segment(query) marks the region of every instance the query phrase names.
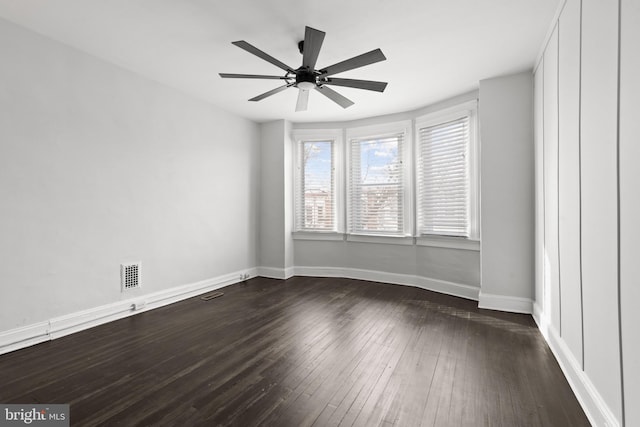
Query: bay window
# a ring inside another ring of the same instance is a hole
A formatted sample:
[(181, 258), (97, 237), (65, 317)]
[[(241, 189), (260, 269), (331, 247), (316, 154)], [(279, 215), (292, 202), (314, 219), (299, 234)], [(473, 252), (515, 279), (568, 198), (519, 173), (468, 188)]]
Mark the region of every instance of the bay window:
[(351, 241), (411, 244), (478, 249), (478, 153), (476, 133), (477, 108), (474, 101), (400, 122), (341, 129), (296, 129), (293, 134), (295, 142), (295, 236), (312, 239), (342, 239), (344, 235)]

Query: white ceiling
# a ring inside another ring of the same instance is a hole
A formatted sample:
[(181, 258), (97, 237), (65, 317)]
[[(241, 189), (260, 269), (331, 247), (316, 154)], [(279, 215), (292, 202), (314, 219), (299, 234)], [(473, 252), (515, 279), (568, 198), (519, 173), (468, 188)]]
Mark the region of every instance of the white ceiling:
[[(0, 16), (64, 43), (210, 102), (226, 110), (260, 122), (283, 118), (295, 122), (332, 121), (348, 120), (415, 109), (476, 88), (480, 79), (531, 69), (560, 0), (231, 0), (0, 0)], [(285, 63), (297, 67), (303, 61), (296, 44), (303, 38), (305, 25), (327, 32), (317, 65), (321, 68), (380, 47), (388, 60), (334, 76), (390, 82), (385, 92), (381, 93), (333, 86), (356, 104), (345, 110), (315, 91), (311, 93), (308, 112), (294, 112), (298, 90), (290, 89), (258, 102), (247, 102), (249, 98), (279, 86), (282, 82), (271, 80), (220, 79), (218, 72), (283, 75), (282, 70), (233, 45), (232, 41), (245, 40)]]

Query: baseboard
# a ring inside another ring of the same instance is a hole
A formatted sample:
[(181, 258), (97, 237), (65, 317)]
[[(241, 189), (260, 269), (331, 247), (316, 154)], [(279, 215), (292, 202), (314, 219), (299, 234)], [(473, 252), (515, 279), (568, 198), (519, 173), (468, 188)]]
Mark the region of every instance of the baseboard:
[(477, 301), (478, 297), (479, 288), (473, 286), (419, 276), (384, 272), (372, 270), (349, 268), (321, 267), (297, 266), (293, 270), (296, 276), (329, 277), (339, 277), (380, 282), (418, 287), (419, 288)]
[(2, 332), (0, 332), (0, 354), (6, 353), (37, 344), (46, 341), (50, 340), (48, 333), (49, 327), (49, 322), (41, 322), (17, 328)]
[(528, 314), (532, 314), (533, 310), (533, 302), (531, 299), (527, 298), (490, 294), (480, 291), (479, 296), (479, 302), (478, 307), (482, 309), (486, 309)]
[(533, 311), (532, 316), (538, 327), (541, 333), (546, 340), (549, 341), (549, 327), (550, 323), (544, 312), (537, 301), (533, 305)]
[(595, 426), (620, 427), (620, 423), (615, 416), (586, 374), (564, 341), (550, 324), (539, 304), (535, 303), (533, 306), (533, 317), (556, 359), (564, 375), (591, 424)]
[(278, 268), (261, 266), (257, 268), (257, 275), (261, 277), (285, 280), (290, 278), (294, 276), (295, 272), (293, 267), (283, 268)]
[[(55, 339), (99, 325), (154, 309), (186, 299), (242, 281), (241, 274), (249, 274), (249, 277), (255, 277), (258, 269), (252, 268), (194, 283), (180, 286), (158, 292), (147, 294), (54, 318), (47, 321), (14, 329), (0, 333), (0, 355), (46, 341)], [(145, 303), (143, 309), (134, 310), (134, 304)]]

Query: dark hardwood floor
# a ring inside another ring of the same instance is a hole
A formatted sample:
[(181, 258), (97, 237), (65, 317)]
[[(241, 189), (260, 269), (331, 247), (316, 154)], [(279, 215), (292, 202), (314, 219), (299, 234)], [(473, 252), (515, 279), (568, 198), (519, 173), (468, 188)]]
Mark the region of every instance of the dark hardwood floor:
[(552, 354), (530, 316), (479, 310), (475, 302), (408, 287), (345, 279), (295, 278), (285, 281), (258, 278), (223, 289), (225, 296), (207, 302), (194, 298), (25, 349), (0, 356), (0, 403), (70, 403), (72, 425), (173, 426), (257, 425), (274, 426), (585, 426), (588, 422)]

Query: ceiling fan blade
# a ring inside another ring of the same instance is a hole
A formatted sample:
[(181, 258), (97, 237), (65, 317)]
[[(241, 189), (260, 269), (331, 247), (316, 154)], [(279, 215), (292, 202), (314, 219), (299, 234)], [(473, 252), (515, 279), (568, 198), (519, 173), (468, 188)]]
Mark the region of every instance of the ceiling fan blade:
[(280, 92), (293, 85), (293, 83), (289, 84), (287, 84), (276, 88), (257, 96), (253, 98), (249, 99), (249, 101), (259, 101), (265, 98)]
[(293, 68), (287, 65), (276, 59), (252, 45), (242, 39), (241, 41), (231, 42), (235, 45), (245, 50), (278, 67), (284, 70), (289, 72), (293, 72)]
[(296, 112), (302, 111), (306, 111), (307, 109), (308, 104), (309, 92), (308, 90), (299, 89), (299, 92), (296, 107)]
[(257, 79), (281, 79), (285, 80), (289, 79), (288, 77), (278, 76), (259, 75), (247, 74), (241, 74), (223, 73), (219, 73), (220, 77), (225, 78), (234, 78)]
[(344, 108), (347, 108), (355, 103), (352, 101), (335, 91), (328, 87), (324, 86), (316, 86), (316, 90), (317, 90), (324, 95)]
[(329, 78), (325, 81), (321, 81), (322, 84), (334, 85), (339, 86), (349, 87), (368, 90), (380, 92), (384, 91), (388, 83), (386, 82), (373, 81), (352, 79)]
[(367, 65), (386, 60), (386, 58), (380, 49), (376, 49), (371, 51), (335, 64), (320, 70), (320, 77), (324, 77), (361, 67)]
[(313, 70), (315, 67), (320, 50), (326, 33), (307, 26), (305, 29), (305, 35), (303, 49), (303, 66), (308, 67)]

